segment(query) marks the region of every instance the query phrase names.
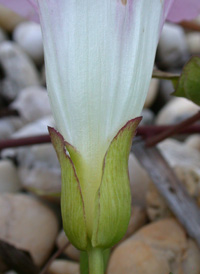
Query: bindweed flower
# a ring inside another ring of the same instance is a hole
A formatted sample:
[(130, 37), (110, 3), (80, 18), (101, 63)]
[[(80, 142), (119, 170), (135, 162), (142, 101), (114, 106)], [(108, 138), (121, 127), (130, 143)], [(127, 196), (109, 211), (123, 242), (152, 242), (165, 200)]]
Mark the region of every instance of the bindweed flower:
[[(120, 240), (126, 231), (130, 216), (130, 208), (131, 200), (128, 175), (128, 157), (132, 139), (135, 134), (140, 118), (135, 118), (140, 115), (147, 93), (151, 77), (158, 40), (164, 22), (169, 15), (172, 20), (182, 20), (185, 15), (185, 6), (187, 9), (188, 19), (200, 13), (200, 0), (77, 0), (41, 0), (35, 1), (17, 0), (0, 0), (0, 3), (4, 4), (22, 14), (22, 10), (19, 4), (24, 4), (26, 8), (24, 15), (28, 18), (33, 15), (34, 8), (38, 13), (40, 20), (35, 13), (33, 18), (40, 21), (43, 34), (45, 57), (47, 86), (53, 113), (58, 131), (50, 128), (50, 135), (61, 165), (62, 176), (61, 206), (64, 229), (71, 242), (79, 249), (88, 251), (89, 261), (99, 257), (102, 250), (112, 246)], [(100, 273), (96, 269), (93, 264), (91, 273)], [(175, 18), (181, 7), (181, 13)], [(96, 263), (99, 269), (100, 263)]]

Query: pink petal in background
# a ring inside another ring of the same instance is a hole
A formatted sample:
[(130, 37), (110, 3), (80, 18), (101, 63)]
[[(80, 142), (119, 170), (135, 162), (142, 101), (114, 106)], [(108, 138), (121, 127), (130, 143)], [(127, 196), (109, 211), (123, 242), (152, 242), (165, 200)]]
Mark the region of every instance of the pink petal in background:
[(29, 20), (33, 20), (37, 22), (39, 21), (39, 18), (37, 12), (36, 13), (37, 8), (37, 4), (35, 0), (0, 0), (0, 5), (2, 5), (12, 10), (23, 17), (24, 17)]
[[(174, 22), (178, 22), (184, 20), (190, 20), (194, 18), (198, 15), (200, 14), (200, 0), (165, 0), (165, 9), (163, 17), (163, 22), (166, 18), (170, 21)], [(37, 22), (40, 20), (36, 11), (37, 9), (37, 0), (0, 0), (0, 4), (14, 11), (18, 14), (30, 20), (33, 20)]]
[(178, 22), (184, 20), (191, 20), (197, 16), (200, 15), (200, 0), (174, 0), (168, 15), (167, 18), (170, 21), (174, 22)]

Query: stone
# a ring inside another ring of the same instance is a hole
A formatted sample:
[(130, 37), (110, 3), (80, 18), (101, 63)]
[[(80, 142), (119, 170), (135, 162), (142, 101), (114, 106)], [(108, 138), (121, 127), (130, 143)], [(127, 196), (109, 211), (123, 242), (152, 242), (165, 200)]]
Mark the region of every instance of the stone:
[(194, 134), (190, 136), (185, 140), (185, 143), (186, 145), (199, 151), (200, 153), (200, 134)]
[(56, 153), (51, 143), (47, 144), (34, 145), (29, 147), (23, 147), (14, 149), (14, 154), (18, 164), (18, 172), (21, 183), (23, 187), (27, 190), (42, 196), (49, 199), (53, 201), (59, 201), (60, 194), (61, 188), (61, 172), (59, 163), (57, 157)]
[(37, 65), (41, 65), (43, 63), (44, 59), (42, 36), (41, 28), (39, 24), (32, 22), (23, 22), (19, 24), (18, 24), (16, 28), (14, 29), (13, 36), (14, 41), (22, 48)]
[(0, 134), (0, 139), (3, 140), (1, 139), (6, 139), (10, 137), (12, 134), (13, 132), (14, 134), (14, 129), (11, 123), (10, 124), (7, 118), (2, 118), (4, 119), (0, 119), (0, 129), (1, 127)]
[(17, 158), (19, 165), (19, 176), (21, 183), (25, 189), (42, 196), (55, 202), (60, 200), (61, 184), (61, 172), (59, 163), (57, 159), (57, 156), (53, 147), (51, 144), (45, 144), (41, 145), (35, 145), (29, 148), (18, 150), (16, 158)]
[(129, 168), (129, 176), (131, 189), (132, 199), (132, 204), (134, 205), (138, 205), (145, 208), (146, 206), (146, 195), (148, 190), (148, 186), (151, 181), (151, 180), (148, 175), (144, 168), (142, 167), (141, 166), (137, 159), (133, 154), (134, 153), (130, 153), (129, 158), (128, 166)]
[(19, 166), (19, 176), (22, 185), (25, 189), (53, 202), (60, 202), (61, 184), (61, 173), (60, 168), (52, 167), (54, 168), (46, 167), (33, 167), (29, 169), (29, 168), (21, 166), (20, 168)]
[(8, 100), (14, 100), (20, 91), (24, 88), (34, 85), (36, 86), (39, 85), (39, 76), (35, 66), (31, 60), (20, 48), (15, 42), (7, 41), (0, 44), (0, 64), (4, 73), (5, 77), (1, 82), (1, 95), (3, 96)]
[(186, 36), (186, 40), (189, 50), (189, 52), (192, 54), (199, 54), (200, 52), (200, 37), (199, 32), (189, 32), (189, 34), (188, 32)]
[(175, 273), (184, 274), (188, 273), (193, 274), (198, 274), (200, 270), (200, 266), (199, 262), (200, 258), (200, 252), (193, 240), (187, 238), (184, 230), (176, 220), (172, 218), (167, 218), (150, 224), (143, 227), (136, 233), (114, 249), (110, 259), (107, 274), (119, 274), (123, 273), (130, 274), (151, 274)]
[(153, 182), (149, 185), (148, 191), (146, 195), (147, 210), (147, 214), (150, 221), (155, 221), (159, 220), (163, 218), (170, 217), (173, 215), (167, 205), (164, 199), (159, 193)]
[(175, 98), (172, 95), (172, 91), (173, 93), (174, 89), (172, 82), (169, 80), (165, 80), (164, 79), (160, 80), (160, 82), (159, 91), (156, 102), (158, 105), (159, 110), (171, 100)]
[(51, 114), (51, 110), (48, 95), (46, 89), (42, 87), (38, 86), (31, 86), (21, 90), (19, 94), (15, 100), (11, 105), (11, 108), (17, 110), (21, 118), (27, 123), (33, 122), (45, 116), (47, 116)]
[(11, 117), (5, 117), (0, 119), (0, 140), (4, 140), (8, 138), (11, 138), (11, 135), (17, 130), (21, 127), (22, 127), (23, 123), (21, 119), (19, 117), (15, 117), (9, 116)]
[(0, 197), (0, 239), (5, 241), (13, 245), (17, 248), (30, 252), (31, 255), (36, 265), (40, 266), (46, 261), (50, 254), (53, 248), (56, 237), (58, 233), (58, 221), (53, 211), (45, 205), (40, 201), (29, 196), (24, 194), (1, 194)]
[(33, 122), (29, 123), (25, 125), (17, 131), (12, 135), (12, 138), (17, 138), (34, 136), (46, 134), (48, 134), (48, 126), (55, 127), (55, 123), (52, 115), (48, 115), (48, 116), (43, 117)]
[(57, 259), (53, 261), (49, 268), (48, 273), (51, 274), (79, 274), (79, 264), (74, 262), (60, 259)]
[[(64, 255), (65, 254), (70, 258), (76, 261), (79, 261), (80, 257), (80, 251), (77, 249), (71, 244), (70, 243), (64, 251)], [(65, 244), (69, 243), (69, 241), (63, 229), (59, 234), (57, 238), (56, 243), (57, 247), (60, 248), (64, 246)]]
[(5, 8), (4, 6), (0, 5), (0, 27), (7, 31), (13, 32), (11, 31), (21, 22), (25, 20), (25, 19), (13, 12), (9, 9)]
[(197, 105), (190, 101), (184, 98), (174, 98), (165, 105), (159, 112), (156, 118), (156, 124), (159, 125), (175, 124), (179, 123), (184, 120), (190, 117), (199, 111), (199, 107)]
[(200, 155), (198, 151), (190, 147), (189, 147), (182, 142), (172, 139), (169, 138), (158, 144), (158, 148), (162, 151), (161, 152), (166, 159), (170, 166), (174, 168), (174, 167), (181, 166), (184, 168), (191, 167), (189, 168), (199, 169), (200, 167)]
[(10, 160), (1, 160), (0, 163), (0, 193), (9, 192), (17, 192), (21, 187), (17, 171), (17, 169), (14, 165)]
[(131, 216), (128, 227), (127, 231), (125, 235), (121, 241), (125, 241), (124, 240), (132, 235), (139, 229), (146, 224), (147, 220), (147, 215), (145, 209), (139, 206), (132, 206), (131, 211)]
[(181, 26), (175, 25), (176, 24), (165, 23), (160, 38), (157, 51), (158, 62), (161, 67), (166, 69), (167, 68), (181, 67), (187, 60), (189, 56), (188, 51), (188, 49), (184, 32)]
[[(50, 116), (46, 116), (38, 120), (33, 122), (26, 125), (25, 125), (17, 131), (11, 136), (13, 139), (16, 138), (30, 137), (32, 136), (43, 135), (48, 134), (48, 126), (55, 127), (55, 123), (53, 118), (51, 114)], [(27, 152), (28, 152), (30, 148), (26, 146), (27, 147), (11, 148), (10, 148), (2, 150), (1, 154), (2, 158), (17, 158), (21, 161), (19, 158), (20, 156), (22, 160), (23, 159), (27, 158)]]
[(159, 80), (154, 78), (152, 79), (151, 80), (147, 96), (145, 101), (144, 108), (147, 108), (151, 107), (156, 97), (158, 90), (159, 84)]
[(155, 116), (155, 114), (149, 109), (144, 108), (142, 111), (141, 115), (142, 117), (142, 119), (140, 123), (140, 126), (151, 125), (153, 124)]

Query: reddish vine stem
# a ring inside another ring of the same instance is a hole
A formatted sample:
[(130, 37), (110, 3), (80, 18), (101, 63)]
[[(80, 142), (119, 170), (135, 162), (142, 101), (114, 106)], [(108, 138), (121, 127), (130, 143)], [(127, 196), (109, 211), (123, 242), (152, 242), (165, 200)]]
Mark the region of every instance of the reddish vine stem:
[(193, 21), (183, 21), (180, 23), (178, 24), (180, 25), (184, 28), (189, 30), (196, 31), (200, 32), (200, 24), (197, 23)]
[[(34, 136), (22, 138), (18, 138), (5, 140), (0, 140), (0, 150), (7, 148), (17, 147), (22, 146), (27, 146), (31, 145), (49, 143), (50, 139), (49, 135), (37, 135), (39, 136)], [(145, 139), (149, 139), (154, 137), (154, 135), (157, 135), (167, 131), (175, 127), (174, 125), (163, 126), (159, 126), (152, 125), (148, 126), (142, 126), (138, 128), (137, 135), (139, 135), (145, 138)], [(188, 128), (183, 128), (178, 132), (175, 133), (181, 134), (185, 134), (200, 133), (200, 125), (193, 125), (191, 126), (186, 127)]]
[(19, 116), (19, 115), (18, 111), (14, 109), (5, 108), (1, 110), (0, 111), (0, 118), (12, 116)]
[(53, 254), (51, 258), (50, 256), (50, 258), (40, 273), (41, 274), (47, 274), (49, 268), (51, 264), (57, 257), (61, 255), (66, 248), (70, 245), (70, 242), (68, 242), (64, 245)]
[(154, 136), (151, 137), (146, 140), (146, 146), (149, 147), (153, 146), (167, 138), (176, 134), (180, 133), (182, 130), (187, 128), (199, 120), (200, 120), (200, 111), (191, 117), (178, 124), (173, 126), (166, 130), (162, 132), (158, 135)]

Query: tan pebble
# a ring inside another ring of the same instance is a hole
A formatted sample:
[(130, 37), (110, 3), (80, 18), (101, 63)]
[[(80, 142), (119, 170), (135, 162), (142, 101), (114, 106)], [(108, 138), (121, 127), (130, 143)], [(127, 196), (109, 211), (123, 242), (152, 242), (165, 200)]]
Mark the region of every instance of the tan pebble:
[(79, 274), (79, 264), (77, 263), (65, 260), (60, 260), (56, 259), (51, 265), (48, 271), (49, 274)]
[(173, 218), (168, 218), (147, 225), (142, 228), (132, 236), (118, 246), (113, 252), (111, 256), (108, 268), (108, 274), (119, 274), (123, 273), (130, 274), (160, 274), (172, 272), (182, 274), (190, 273), (191, 274), (197, 274), (199, 270), (200, 253), (193, 241), (187, 238), (184, 230), (180, 224)]
[(156, 124), (161, 125), (173, 124), (178, 123), (191, 116), (195, 114), (199, 109), (199, 107), (197, 105), (190, 101), (184, 98), (175, 98), (171, 100), (159, 111), (159, 112), (156, 119)]
[[(69, 257), (74, 260), (79, 261), (80, 255), (80, 251), (77, 249), (71, 244), (69, 244), (69, 245), (64, 251), (65, 254)], [(59, 248), (60, 248), (69, 242), (69, 241), (66, 235), (65, 234), (64, 230), (62, 230), (58, 236), (56, 242), (56, 243), (58, 247)]]
[(0, 197), (0, 239), (5, 241), (11, 244), (20, 249), (28, 251), (31, 255), (35, 263), (40, 266), (44, 263), (49, 256), (54, 246), (55, 240), (58, 233), (58, 221), (55, 215), (51, 209), (38, 200), (27, 195), (23, 194), (2, 194)]
[(4, 6), (0, 5), (0, 27), (1, 27), (7, 31), (13, 31), (14, 28), (21, 22), (25, 20), (25, 19), (13, 12), (9, 9), (5, 8)]

